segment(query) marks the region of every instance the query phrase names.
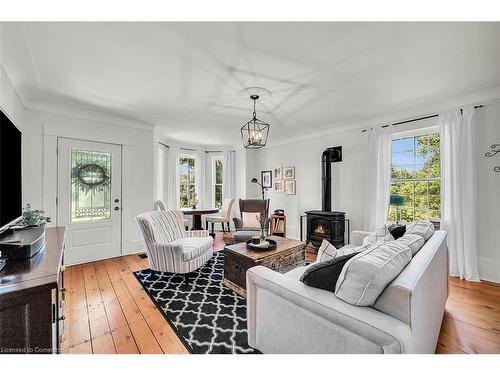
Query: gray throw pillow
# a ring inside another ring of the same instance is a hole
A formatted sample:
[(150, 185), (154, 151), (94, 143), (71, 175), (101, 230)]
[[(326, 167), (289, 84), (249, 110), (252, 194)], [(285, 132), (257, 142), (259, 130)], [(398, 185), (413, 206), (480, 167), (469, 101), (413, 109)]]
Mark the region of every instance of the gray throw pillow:
[(416, 255), (424, 245), (425, 241), (423, 237), (417, 234), (408, 233), (404, 233), (406, 234), (396, 240), (398, 242), (404, 243), (406, 245), (410, 248), (412, 253), (412, 257)]
[(420, 221), (416, 221), (411, 223), (406, 226), (406, 230), (405, 234), (416, 234), (422, 236), (425, 240), (426, 242), (434, 233), (434, 226), (431, 222), (422, 220)]
[(343, 268), (336, 285), (335, 294), (337, 297), (350, 304), (358, 306), (372, 306), (388, 284), (402, 271), (411, 260), (412, 256), (412, 252), (410, 248), (403, 243), (396, 241), (382, 243), (384, 242), (377, 242), (366, 250), (350, 259)]

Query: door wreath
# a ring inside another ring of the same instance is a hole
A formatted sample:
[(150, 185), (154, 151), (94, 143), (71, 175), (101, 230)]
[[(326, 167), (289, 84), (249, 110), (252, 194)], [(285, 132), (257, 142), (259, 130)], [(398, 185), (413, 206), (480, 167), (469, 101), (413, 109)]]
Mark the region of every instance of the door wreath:
[(73, 183), (78, 183), (80, 190), (86, 193), (90, 192), (94, 193), (97, 191), (103, 191), (105, 186), (110, 182), (110, 174), (106, 163), (92, 162), (90, 163), (77, 163), (72, 170), (72, 177)]

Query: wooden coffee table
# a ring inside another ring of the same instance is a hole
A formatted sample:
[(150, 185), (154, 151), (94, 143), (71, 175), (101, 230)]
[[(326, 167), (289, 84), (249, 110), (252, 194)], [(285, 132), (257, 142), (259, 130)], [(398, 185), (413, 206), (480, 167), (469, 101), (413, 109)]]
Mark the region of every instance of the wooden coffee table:
[(224, 273), (223, 284), (242, 296), (246, 297), (246, 273), (249, 268), (261, 265), (281, 273), (287, 272), (299, 266), (305, 265), (305, 242), (295, 240), (276, 236), (269, 236), (268, 238), (277, 241), (277, 249), (269, 251), (254, 251), (246, 249), (246, 243), (240, 243), (224, 247)]

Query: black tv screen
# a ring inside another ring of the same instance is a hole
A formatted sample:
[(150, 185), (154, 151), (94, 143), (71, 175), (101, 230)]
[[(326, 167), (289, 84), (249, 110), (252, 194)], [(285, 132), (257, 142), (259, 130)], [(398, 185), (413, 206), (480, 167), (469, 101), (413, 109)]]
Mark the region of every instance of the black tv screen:
[(4, 230), (7, 224), (11, 223), (17, 219), (22, 215), (22, 183), (21, 160), (21, 132), (14, 124), (4, 112), (0, 110), (0, 231)]

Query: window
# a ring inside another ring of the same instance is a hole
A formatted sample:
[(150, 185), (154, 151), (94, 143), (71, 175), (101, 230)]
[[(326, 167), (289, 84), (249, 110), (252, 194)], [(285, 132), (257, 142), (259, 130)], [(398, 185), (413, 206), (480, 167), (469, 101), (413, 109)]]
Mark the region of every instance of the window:
[[(392, 140), (391, 182), (391, 194), (401, 195), (405, 197), (405, 205), (400, 208), (400, 221), (409, 222), (421, 219), (439, 219), (441, 215), (440, 186), (440, 143), (439, 132), (412, 137), (408, 137)], [(397, 221), (397, 208), (391, 206), (389, 210), (389, 220)]]
[(111, 216), (111, 153), (96, 151), (71, 148), (71, 166), (72, 170), (71, 189), (71, 214), (70, 218), (72, 222), (82, 221), (109, 220)]
[(213, 205), (218, 208), (222, 208), (223, 196), (223, 165), (222, 158), (218, 157), (214, 157), (212, 163), (213, 179), (212, 177), (213, 185)]
[(183, 155), (179, 157), (179, 183), (180, 195), (180, 208), (187, 208), (191, 207), (191, 201), (192, 197), (196, 194), (196, 187), (195, 164), (195, 160), (194, 156), (187, 155)]

